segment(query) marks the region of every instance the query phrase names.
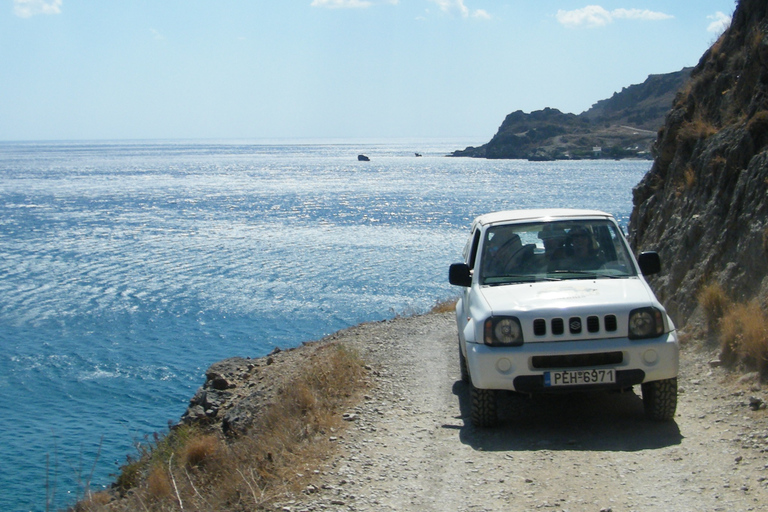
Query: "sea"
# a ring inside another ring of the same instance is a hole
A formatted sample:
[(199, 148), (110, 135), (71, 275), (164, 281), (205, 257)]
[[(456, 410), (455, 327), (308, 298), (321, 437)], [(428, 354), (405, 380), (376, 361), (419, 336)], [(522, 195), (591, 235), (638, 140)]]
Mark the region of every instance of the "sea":
[[(260, 358), (276, 348), (288, 349), (356, 324), (422, 313), (459, 294), (447, 281), (449, 263), (458, 262), (473, 218), (482, 213), (505, 209), (553, 207), (595, 208), (611, 213), (626, 227), (631, 212), (632, 189), (650, 168), (650, 161), (571, 161), (537, 162), (446, 157), (451, 152), (483, 141), (456, 139), (383, 140), (0, 142), (0, 450), (0, 511), (61, 510), (86, 494), (108, 488), (126, 457), (137, 454), (136, 446), (179, 420), (212, 363), (233, 356)], [(363, 152), (371, 161), (357, 161)]]

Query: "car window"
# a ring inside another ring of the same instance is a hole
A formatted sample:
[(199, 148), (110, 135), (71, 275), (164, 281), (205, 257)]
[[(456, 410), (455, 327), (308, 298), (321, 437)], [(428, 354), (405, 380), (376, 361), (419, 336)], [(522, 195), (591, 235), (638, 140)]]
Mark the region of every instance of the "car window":
[(464, 251), (464, 256), (467, 263), (470, 269), (474, 269), (475, 264), (477, 255), (477, 251), (481, 234), (481, 229), (476, 229), (473, 234), (470, 238)]
[(481, 256), (481, 283), (488, 285), (547, 280), (598, 278), (620, 278), (638, 275), (626, 243), (618, 227), (610, 221), (600, 220), (580, 220), (540, 223), (495, 225), (487, 228), (482, 239)]

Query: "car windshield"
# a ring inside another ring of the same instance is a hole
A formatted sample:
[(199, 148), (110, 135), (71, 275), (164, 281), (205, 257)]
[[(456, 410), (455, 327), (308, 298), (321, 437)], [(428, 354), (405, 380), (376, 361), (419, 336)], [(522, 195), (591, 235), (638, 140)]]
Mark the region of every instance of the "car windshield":
[(623, 236), (614, 223), (606, 220), (579, 220), (524, 224), (510, 224), (488, 227), (482, 242), (481, 272), (481, 283), (485, 285), (496, 285), (513, 283), (571, 279), (620, 278), (636, 276), (637, 272)]

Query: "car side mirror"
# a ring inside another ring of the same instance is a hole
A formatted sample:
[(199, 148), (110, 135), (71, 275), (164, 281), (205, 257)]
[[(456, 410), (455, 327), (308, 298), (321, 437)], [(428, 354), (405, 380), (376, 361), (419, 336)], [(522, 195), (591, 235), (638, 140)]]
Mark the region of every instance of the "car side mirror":
[(651, 251), (640, 253), (638, 260), (638, 264), (643, 275), (650, 275), (658, 273), (661, 271), (661, 265), (658, 253)]
[(449, 270), (449, 282), (453, 285), (465, 287), (470, 287), (472, 282), (472, 278), (470, 269), (468, 265), (463, 263), (451, 264)]

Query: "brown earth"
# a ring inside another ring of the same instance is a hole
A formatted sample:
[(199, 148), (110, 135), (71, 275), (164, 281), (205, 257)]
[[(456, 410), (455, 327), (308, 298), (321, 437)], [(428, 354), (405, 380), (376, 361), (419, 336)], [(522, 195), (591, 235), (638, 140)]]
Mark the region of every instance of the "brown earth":
[[(357, 326), (330, 336), (321, 342), (271, 356), (274, 364), (267, 366), (266, 359), (249, 361), (256, 373), (300, 368), (305, 355), (331, 341), (357, 348), (370, 367), (370, 387), (361, 403), (346, 412), (346, 430), (328, 433), (338, 450), (325, 465), (312, 469), (311, 482), (301, 494), (286, 497), (277, 504), (276, 511), (513, 511), (536, 510), (569, 511), (743, 511), (768, 509), (768, 412), (759, 404), (768, 399), (754, 374), (738, 379), (715, 363), (717, 351), (685, 346), (682, 355), (678, 411), (673, 423), (653, 423), (644, 418), (641, 398), (633, 393), (502, 398), (501, 426), (491, 429), (475, 429), (468, 421), (468, 390), (459, 377), (456, 328), (452, 312)], [(251, 391), (221, 407), (220, 416), (235, 405), (245, 411), (248, 400), (266, 400), (274, 383), (268, 376), (249, 384)]]

